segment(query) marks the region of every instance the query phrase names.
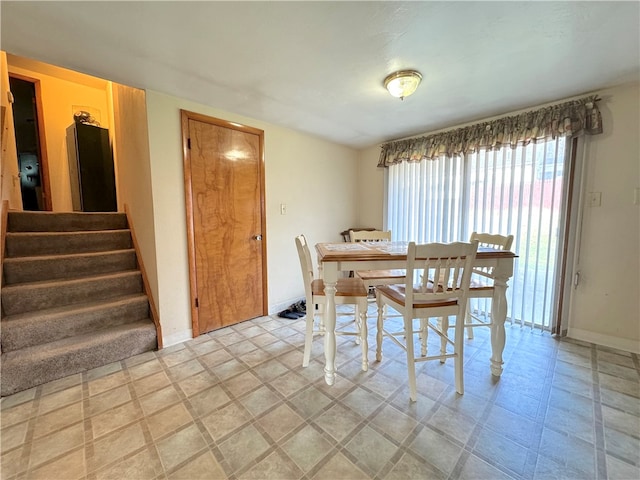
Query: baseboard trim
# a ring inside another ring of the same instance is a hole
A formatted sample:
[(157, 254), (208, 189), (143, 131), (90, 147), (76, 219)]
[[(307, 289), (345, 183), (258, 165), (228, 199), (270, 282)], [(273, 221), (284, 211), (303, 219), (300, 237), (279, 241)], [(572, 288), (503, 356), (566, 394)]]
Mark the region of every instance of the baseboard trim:
[(281, 302), (277, 304), (270, 305), (268, 310), (270, 315), (276, 314), (288, 308), (293, 304), (299, 301), (304, 300), (304, 297), (296, 297), (284, 302)]
[[(166, 336), (162, 336), (163, 344), (163, 348), (169, 347), (192, 339), (193, 335), (192, 329), (188, 329)], [(301, 300), (304, 300), (304, 297), (296, 297), (286, 301), (276, 304), (270, 305), (268, 315), (273, 315), (288, 308), (293, 304)]]
[(640, 354), (640, 341), (636, 340), (622, 338), (605, 335), (581, 329), (569, 328), (567, 333), (567, 337), (574, 339), (583, 341), (624, 351), (633, 353)]
[(163, 348), (169, 347), (192, 339), (193, 338), (192, 329), (188, 329), (167, 336), (163, 336)]

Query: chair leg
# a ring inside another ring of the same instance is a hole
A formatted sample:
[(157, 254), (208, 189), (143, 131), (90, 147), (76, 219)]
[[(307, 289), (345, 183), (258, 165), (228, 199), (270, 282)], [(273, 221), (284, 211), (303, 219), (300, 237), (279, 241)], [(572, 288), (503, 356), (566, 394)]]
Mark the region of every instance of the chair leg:
[(313, 305), (307, 305), (308, 310), (305, 317), (306, 325), (305, 342), (302, 367), (307, 367), (309, 364), (311, 351), (312, 347), (313, 337), (314, 315)]
[(384, 306), (379, 294), (376, 293), (377, 315), (377, 321), (376, 344), (376, 361), (378, 362), (382, 361), (382, 351), (383, 329), (383, 320)]
[(410, 400), (414, 402), (417, 401), (417, 391), (415, 365), (414, 349), (413, 336), (413, 320), (405, 316), (404, 321), (404, 325), (406, 344), (407, 363), (410, 395)]
[(463, 395), (464, 393), (464, 378), (463, 374), (464, 362), (464, 324), (462, 315), (458, 315), (456, 318), (456, 323), (454, 331), (454, 354), (455, 352), (454, 363), (456, 390), (458, 394)]
[(366, 298), (359, 303), (356, 308), (357, 314), (359, 316), (361, 325), (360, 332), (361, 343), (362, 353), (362, 370), (367, 372), (368, 368), (368, 336), (367, 313), (367, 309), (368, 303)]
[[(470, 301), (469, 298), (467, 301), (467, 305), (465, 317), (465, 323), (469, 324), (473, 323), (473, 317), (471, 317), (470, 312)], [(473, 339), (474, 337), (473, 329), (470, 325), (468, 328), (467, 326), (467, 335), (468, 339)]]
[(361, 342), (362, 330), (361, 307), (358, 305), (355, 306), (354, 319), (356, 327), (355, 344), (360, 346)]
[(428, 319), (422, 318), (420, 320), (420, 332), (419, 337), (421, 341), (421, 356), (424, 357), (427, 355), (427, 349), (428, 331), (428, 327), (427, 325)]
[[(441, 317), (438, 321), (439, 327), (444, 337), (441, 338), (441, 347), (440, 351), (441, 355), (445, 355), (447, 352), (447, 341), (446, 337), (448, 337), (449, 323), (449, 316)], [(446, 360), (445, 358), (441, 358), (440, 363), (444, 364)]]

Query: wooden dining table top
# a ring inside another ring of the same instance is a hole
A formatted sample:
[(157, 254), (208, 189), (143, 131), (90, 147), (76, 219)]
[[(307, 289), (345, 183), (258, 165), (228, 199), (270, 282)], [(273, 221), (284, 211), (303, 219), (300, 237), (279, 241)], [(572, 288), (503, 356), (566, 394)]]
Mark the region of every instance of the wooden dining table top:
[[(406, 260), (407, 249), (409, 242), (365, 242), (351, 243), (344, 242), (340, 243), (321, 243), (315, 244), (319, 262), (350, 261), (368, 261), (385, 259), (394, 260)], [(517, 258), (516, 254), (507, 250), (502, 250), (485, 247), (479, 247), (476, 256), (477, 259), (486, 259)]]

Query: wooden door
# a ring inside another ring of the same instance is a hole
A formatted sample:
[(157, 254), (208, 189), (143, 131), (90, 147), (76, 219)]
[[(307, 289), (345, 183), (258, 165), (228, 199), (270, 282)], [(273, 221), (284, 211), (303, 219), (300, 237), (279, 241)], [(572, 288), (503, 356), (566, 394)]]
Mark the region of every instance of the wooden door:
[(181, 111), (185, 167), (185, 188), (188, 228), (193, 336), (267, 314), (266, 256), (264, 196), (263, 131), (185, 111)]

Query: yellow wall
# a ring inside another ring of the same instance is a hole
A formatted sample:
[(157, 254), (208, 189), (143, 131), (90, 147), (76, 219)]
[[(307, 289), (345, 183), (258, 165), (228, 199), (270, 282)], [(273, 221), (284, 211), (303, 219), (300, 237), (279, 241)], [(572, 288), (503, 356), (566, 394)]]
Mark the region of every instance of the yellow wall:
[[(147, 110), (149, 122), (149, 134), (158, 274), (159, 308), (165, 346), (191, 338), (191, 328), (183, 162), (181, 138), (180, 108), (261, 129), (265, 132), (266, 227), (269, 312), (276, 312), (304, 297), (302, 278), (294, 240), (295, 235), (304, 233), (312, 244), (323, 241), (342, 241), (339, 233), (356, 222), (358, 164), (356, 151), (304, 134), (192, 102), (147, 90)], [(287, 215), (280, 215), (280, 203), (287, 203)]]
[(102, 81), (102, 87), (89, 86), (46, 73), (25, 68), (12, 62), (12, 56), (8, 56), (9, 63), (8, 67), (9, 73), (14, 73), (40, 80), (43, 109), (43, 114), (52, 202), (53, 211), (72, 211), (71, 192), (70, 188), (66, 139), (66, 128), (74, 122), (73, 115), (75, 106), (90, 107), (92, 111), (99, 112), (99, 122), (102, 127), (109, 128), (110, 119), (108, 98), (106, 86), (108, 82)]

